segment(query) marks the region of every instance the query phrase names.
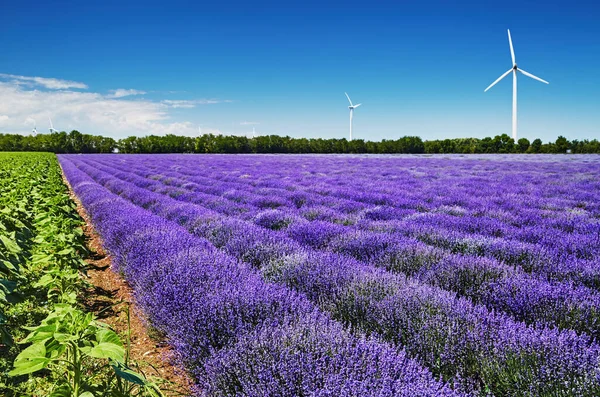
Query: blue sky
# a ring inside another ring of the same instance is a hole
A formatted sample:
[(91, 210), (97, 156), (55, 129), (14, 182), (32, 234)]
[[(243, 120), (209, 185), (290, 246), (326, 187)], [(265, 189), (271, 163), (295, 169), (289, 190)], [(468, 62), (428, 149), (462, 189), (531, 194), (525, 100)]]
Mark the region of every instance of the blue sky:
[(344, 91), (363, 105), (355, 111), (354, 137), (374, 140), (393, 139), (405, 135), (418, 135), (426, 139), (491, 136), (510, 131), (512, 83), (509, 77), (484, 94), (483, 90), (511, 66), (506, 29), (510, 27), (519, 66), (551, 83), (546, 85), (519, 75), (519, 137), (553, 140), (561, 134), (571, 139), (600, 138), (600, 27), (597, 22), (600, 6), (587, 2), (451, 2), (420, 2), (416, 4), (348, 1), (324, 5), (310, 0), (283, 6), (282, 2), (221, 2), (212, 5), (201, 2), (45, 2), (4, 0), (0, 5), (0, 132), (29, 132), (35, 123), (40, 131), (47, 130), (49, 115), (57, 128), (118, 137), (161, 133), (197, 134), (200, 125), (204, 132), (247, 134), (276, 134), (300, 137), (348, 137), (348, 111)]

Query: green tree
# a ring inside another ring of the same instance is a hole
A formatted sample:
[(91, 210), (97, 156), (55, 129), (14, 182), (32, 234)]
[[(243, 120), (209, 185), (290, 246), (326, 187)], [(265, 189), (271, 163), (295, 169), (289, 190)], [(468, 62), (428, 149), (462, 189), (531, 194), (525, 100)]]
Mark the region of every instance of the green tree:
[(530, 141), (526, 138), (520, 138), (517, 143), (519, 153), (526, 153), (530, 146)]
[(555, 144), (557, 153), (566, 153), (569, 148), (570, 148), (570, 144), (568, 140), (564, 137), (560, 136), (556, 139)]
[(529, 151), (532, 153), (540, 153), (541, 151), (542, 143), (541, 139), (537, 138), (531, 143)]

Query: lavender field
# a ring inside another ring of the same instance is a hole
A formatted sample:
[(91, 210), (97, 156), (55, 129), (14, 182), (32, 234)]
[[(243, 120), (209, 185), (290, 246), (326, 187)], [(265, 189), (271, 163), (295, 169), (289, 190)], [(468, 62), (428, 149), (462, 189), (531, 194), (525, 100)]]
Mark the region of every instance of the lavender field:
[(600, 158), (592, 156), (434, 156), (150, 155), (60, 155), (64, 173), (103, 240), (115, 267), (133, 287), (136, 299), (152, 326), (162, 332), (196, 382), (198, 396), (600, 396)]

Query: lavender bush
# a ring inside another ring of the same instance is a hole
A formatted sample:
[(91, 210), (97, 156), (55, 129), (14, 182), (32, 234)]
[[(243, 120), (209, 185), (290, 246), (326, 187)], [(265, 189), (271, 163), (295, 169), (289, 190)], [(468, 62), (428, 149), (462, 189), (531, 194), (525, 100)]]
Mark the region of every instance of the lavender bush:
[[(136, 299), (149, 318), (152, 325), (165, 334), (189, 372), (197, 381), (197, 395), (351, 395), (358, 389), (362, 395), (384, 396), (437, 395), (456, 396), (465, 394), (449, 388), (433, 378), (429, 371), (407, 356), (405, 352), (375, 339), (354, 336), (313, 305), (304, 297), (287, 288), (263, 281), (255, 271), (218, 250), (207, 241), (191, 235), (184, 229), (114, 195), (80, 171), (67, 159), (61, 159), (64, 172), (92, 219), (114, 261), (116, 270), (122, 272), (134, 288)], [(273, 366), (275, 357), (295, 359), (288, 365)], [(258, 351), (247, 343), (263, 343)], [(264, 343), (266, 338), (271, 339), (271, 343)]]
[[(151, 318), (169, 337), (190, 370), (212, 395), (260, 395), (260, 390), (306, 392), (321, 396), (334, 389), (342, 395), (353, 389), (371, 391), (364, 367), (349, 359), (357, 351), (389, 351), (383, 339), (402, 349), (458, 390), (497, 395), (595, 395), (599, 394), (598, 363), (598, 252), (600, 248), (600, 185), (594, 177), (600, 164), (587, 156), (571, 161), (555, 161), (559, 156), (519, 162), (515, 168), (515, 158), (494, 157), (477, 160), (450, 158), (303, 156), (62, 156), (61, 161), (68, 177), (82, 180), (76, 189), (78, 195), (99, 195), (85, 204), (100, 229), (107, 227), (105, 241)], [(398, 369), (384, 359), (375, 369), (378, 388), (408, 395), (426, 395), (425, 390), (443, 388), (412, 361), (403, 377), (385, 375)], [(310, 375), (299, 368), (293, 344), (309, 349), (305, 360), (318, 362), (319, 373)], [(199, 296), (195, 304), (182, 305), (174, 286), (185, 296)], [(339, 360), (322, 360), (324, 351), (341, 351)], [(141, 211), (137, 221), (115, 207)], [(196, 291), (205, 279), (216, 288)], [(284, 357), (290, 368), (284, 368), (271, 368)], [(181, 267), (180, 263), (200, 263), (200, 273), (192, 265)], [(222, 291), (226, 303), (211, 298)], [(220, 272), (232, 275), (226, 286)], [(269, 338), (279, 342), (266, 351)], [(184, 338), (197, 333), (192, 343)], [(350, 335), (339, 323), (350, 326)]]

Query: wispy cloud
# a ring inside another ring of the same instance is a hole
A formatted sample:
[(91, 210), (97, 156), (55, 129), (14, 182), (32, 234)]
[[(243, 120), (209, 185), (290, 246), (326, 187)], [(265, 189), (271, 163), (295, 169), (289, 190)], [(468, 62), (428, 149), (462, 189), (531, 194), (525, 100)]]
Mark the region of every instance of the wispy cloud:
[(45, 131), (48, 124), (48, 117), (52, 117), (55, 129), (69, 131), (75, 128), (83, 132), (120, 138), (132, 135), (156, 135), (173, 134), (195, 136), (199, 133), (196, 124), (183, 120), (173, 120), (168, 112), (169, 108), (161, 103), (147, 100), (132, 101), (125, 98), (109, 98), (99, 93), (68, 91), (45, 91), (30, 89), (11, 82), (0, 82), (0, 133), (28, 133), (37, 120), (37, 126), (40, 131)]
[[(74, 91), (69, 88), (87, 88), (86, 84), (57, 79), (20, 76), (0, 73), (0, 133), (29, 133), (35, 124), (40, 131), (47, 131), (48, 120), (51, 116), (55, 129), (69, 131), (77, 129), (82, 132), (120, 138), (132, 135), (157, 135), (174, 134), (192, 136), (198, 136), (198, 125), (181, 119), (179, 115), (175, 120), (173, 113), (173, 108), (188, 108), (206, 104), (227, 103), (231, 100), (206, 99), (186, 100), (152, 100), (141, 98), (134, 100), (130, 96), (146, 94), (142, 90), (117, 88), (108, 94), (103, 93)], [(222, 131), (207, 126), (202, 132), (218, 134)]]
[(241, 124), (239, 125), (257, 125), (261, 124), (259, 122), (251, 121), (243, 121), (239, 123)]
[(115, 98), (120, 98), (128, 96), (141, 95), (145, 95), (146, 91), (139, 90), (133, 89), (117, 89), (116, 90), (112, 90), (108, 91), (111, 93), (108, 97)]
[(164, 100), (160, 102), (167, 107), (174, 108), (193, 108), (198, 105), (202, 105), (224, 103), (228, 103), (232, 101), (228, 100), (205, 99), (199, 99), (195, 100)]
[(53, 78), (33, 77), (16, 75), (0, 73), (0, 79), (12, 81), (14, 84), (34, 86), (40, 86), (49, 89), (56, 90), (73, 89), (71, 88), (80, 89), (88, 89), (87, 85), (83, 83), (72, 81)]

